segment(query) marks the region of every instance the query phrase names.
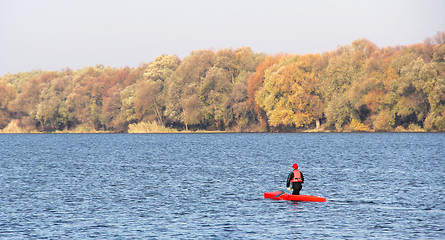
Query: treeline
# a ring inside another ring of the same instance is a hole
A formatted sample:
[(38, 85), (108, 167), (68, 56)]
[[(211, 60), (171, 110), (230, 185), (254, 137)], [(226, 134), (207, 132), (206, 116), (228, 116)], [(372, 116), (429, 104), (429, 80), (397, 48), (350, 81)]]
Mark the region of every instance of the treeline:
[(270, 56), (253, 52), (250, 48), (226, 49), (217, 51), (203, 50), (195, 51), (182, 60), (175, 56), (161, 55), (153, 61), (135, 68), (128, 67), (119, 69), (98, 65), (74, 71), (69, 69), (58, 71), (36, 71), (6, 75), (0, 78), (0, 128), (4, 132), (52, 132), (56, 131), (85, 132), (107, 131), (112, 132), (131, 132), (139, 126), (156, 125), (162, 129), (191, 130), (214, 130), (242, 132), (349, 131), (445, 131), (445, 32), (440, 32), (434, 37), (416, 45), (380, 48), (366, 39), (357, 40), (350, 44), (322, 54), (293, 55), (287, 54)]

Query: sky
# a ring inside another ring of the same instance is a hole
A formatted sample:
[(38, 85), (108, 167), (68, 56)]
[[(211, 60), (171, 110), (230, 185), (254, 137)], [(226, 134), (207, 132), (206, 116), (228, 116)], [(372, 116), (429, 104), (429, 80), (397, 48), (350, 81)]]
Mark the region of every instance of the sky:
[(368, 39), (380, 47), (407, 45), (423, 42), (427, 37), (433, 37), (439, 31), (445, 31), (445, 0), (292, 0), (109, 0), (0, 0), (0, 76), (9, 73), (26, 72), (38, 69), (52, 71), (67, 68), (78, 69), (99, 64), (119, 68), (127, 66), (132, 67), (153, 61), (157, 56), (164, 54), (174, 54), (183, 59), (195, 50), (204, 49), (216, 50), (227, 48), (251, 47), (254, 52), (267, 54), (286, 53), (296, 54), (319, 53), (334, 50), (340, 46), (348, 45), (357, 39), (364, 38)]

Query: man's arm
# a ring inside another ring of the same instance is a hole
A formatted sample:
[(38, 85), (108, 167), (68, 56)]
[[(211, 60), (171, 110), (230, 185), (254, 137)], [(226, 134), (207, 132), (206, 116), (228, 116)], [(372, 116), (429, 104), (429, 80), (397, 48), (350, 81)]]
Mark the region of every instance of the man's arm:
[(290, 182), (293, 178), (293, 172), (291, 172), (288, 177), (286, 187), (289, 188), (290, 184)]

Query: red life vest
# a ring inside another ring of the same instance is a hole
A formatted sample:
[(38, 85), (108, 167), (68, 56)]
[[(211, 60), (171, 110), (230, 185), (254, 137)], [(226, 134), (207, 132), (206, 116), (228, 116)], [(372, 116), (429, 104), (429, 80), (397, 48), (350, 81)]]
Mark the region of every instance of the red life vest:
[(301, 173), (299, 170), (293, 170), (293, 174), (294, 176), (292, 180), (291, 178), (291, 182), (302, 182)]

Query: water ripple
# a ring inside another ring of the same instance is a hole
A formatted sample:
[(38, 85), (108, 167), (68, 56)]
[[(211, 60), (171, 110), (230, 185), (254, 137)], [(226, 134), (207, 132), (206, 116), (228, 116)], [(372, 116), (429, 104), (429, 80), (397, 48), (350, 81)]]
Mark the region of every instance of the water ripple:
[[(381, 134), (120, 134), (23, 134), (0, 135), (0, 238), (13, 239), (202, 239), (321, 239), (325, 238), (344, 239), (440, 239), (445, 238), (445, 173), (444, 150), (445, 134)], [(306, 180), (302, 193), (327, 197), (327, 203), (276, 201), (263, 198), (263, 192), (283, 190), (290, 167), (294, 160), (298, 162)]]

